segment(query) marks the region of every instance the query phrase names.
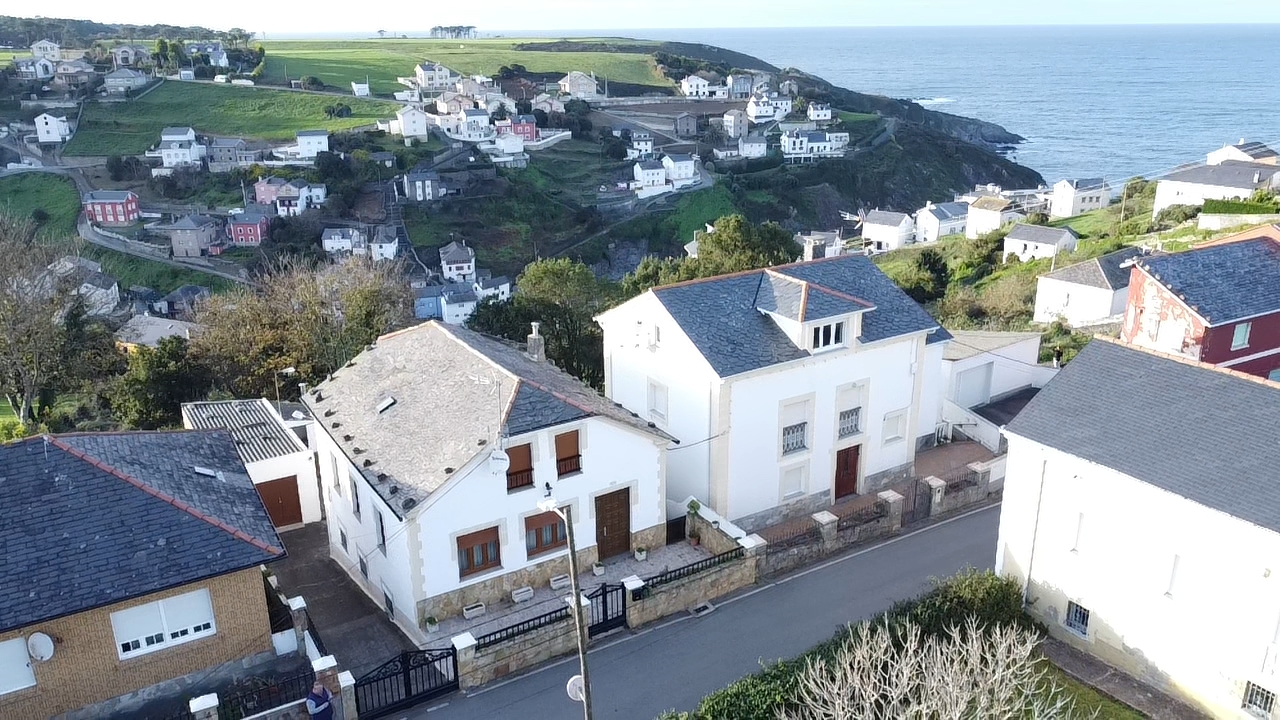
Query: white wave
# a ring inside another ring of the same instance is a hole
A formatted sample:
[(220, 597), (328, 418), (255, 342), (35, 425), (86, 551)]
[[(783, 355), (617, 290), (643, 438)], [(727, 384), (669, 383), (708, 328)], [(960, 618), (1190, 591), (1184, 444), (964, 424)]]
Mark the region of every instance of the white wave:
[(925, 106), (944, 104), (956, 102), (954, 99), (942, 97), (940, 98), (920, 98), (913, 101), (920, 105)]

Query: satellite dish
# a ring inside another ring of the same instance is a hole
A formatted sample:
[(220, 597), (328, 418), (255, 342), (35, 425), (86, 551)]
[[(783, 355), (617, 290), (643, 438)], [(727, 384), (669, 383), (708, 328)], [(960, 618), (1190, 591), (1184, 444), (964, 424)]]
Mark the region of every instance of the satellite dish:
[(41, 632), (36, 632), (29, 637), (27, 641), (27, 647), (29, 655), (34, 659), (41, 662), (50, 660), (54, 654), (54, 643), (50, 636)]
[(573, 675), (568, 681), (566, 685), (566, 691), (569, 698), (576, 702), (584, 702), (585, 695), (583, 679), (581, 675)]
[(508, 455), (502, 448), (495, 446), (491, 452), (489, 460), (491, 470), (494, 475), (502, 475), (506, 473), (510, 466), (510, 459)]

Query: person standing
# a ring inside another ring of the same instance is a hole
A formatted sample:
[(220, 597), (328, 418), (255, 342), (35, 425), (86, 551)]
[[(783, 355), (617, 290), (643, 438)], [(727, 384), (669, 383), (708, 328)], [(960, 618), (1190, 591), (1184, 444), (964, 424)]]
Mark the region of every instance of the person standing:
[(317, 679), (312, 687), (311, 691), (306, 698), (306, 707), (311, 720), (333, 720), (332, 700), (334, 695)]
[(1053, 366), (1055, 369), (1061, 367), (1063, 356), (1063, 351), (1061, 347), (1056, 347), (1053, 352)]

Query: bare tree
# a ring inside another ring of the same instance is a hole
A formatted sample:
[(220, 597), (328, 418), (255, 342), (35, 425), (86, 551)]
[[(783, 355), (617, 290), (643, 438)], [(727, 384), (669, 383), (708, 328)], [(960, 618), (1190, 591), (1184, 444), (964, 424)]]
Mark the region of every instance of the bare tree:
[(30, 220), (0, 213), (0, 306), (0, 385), (20, 422), (27, 423), (33, 418), (33, 406), (40, 393), (56, 374), (62, 359), (62, 333), (58, 323), (71, 298), (72, 288), (49, 267), (59, 255), (55, 247), (38, 242), (35, 237), (36, 227)]
[(1053, 680), (1035, 652), (1038, 640), (1034, 632), (1011, 626), (982, 628), (973, 620), (941, 637), (924, 635), (914, 623), (891, 627), (886, 623), (853, 627), (833, 658), (815, 658), (802, 670), (792, 709), (777, 712), (781, 720), (860, 720), (881, 719), (978, 720), (986, 718), (1032, 718), (1038, 720), (1070, 720), (1093, 715), (1076, 710), (1073, 699)]

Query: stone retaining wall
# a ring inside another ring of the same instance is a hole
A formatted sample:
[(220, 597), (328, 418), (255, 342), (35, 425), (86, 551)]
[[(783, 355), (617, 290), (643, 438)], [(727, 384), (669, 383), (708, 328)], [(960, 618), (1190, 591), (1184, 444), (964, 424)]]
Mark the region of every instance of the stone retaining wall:
[(767, 553), (760, 559), (759, 576), (768, 576), (780, 574), (818, 561), (851, 545), (874, 538), (888, 536), (901, 528), (903, 496), (894, 491), (884, 491), (878, 494), (878, 506), (883, 514), (878, 518), (842, 530), (838, 527), (840, 518), (829, 511), (814, 513), (811, 519), (820, 532), (812, 541), (779, 552)]
[(457, 652), (459, 686), (464, 690), (484, 684), (559, 656), (576, 652), (576, 635), (572, 617), (568, 616), (563, 620), (528, 632), (511, 639), (483, 649), (478, 649), (469, 632), (454, 638), (454, 645)]
[(666, 616), (682, 612), (707, 601), (733, 593), (756, 582), (758, 557), (750, 556), (728, 562), (695, 575), (653, 588), (646, 587), (639, 591), (641, 599), (628, 598), (626, 614), (628, 627), (636, 628)]

